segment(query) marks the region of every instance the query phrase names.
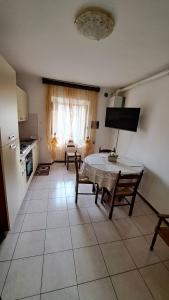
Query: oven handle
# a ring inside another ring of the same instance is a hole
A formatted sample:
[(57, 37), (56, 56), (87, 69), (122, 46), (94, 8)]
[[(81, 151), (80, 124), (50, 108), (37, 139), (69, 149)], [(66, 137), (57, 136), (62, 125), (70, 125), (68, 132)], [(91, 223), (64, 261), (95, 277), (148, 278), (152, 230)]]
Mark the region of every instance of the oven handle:
[(10, 147), (10, 149), (15, 150), (17, 146), (16, 144), (11, 144)]

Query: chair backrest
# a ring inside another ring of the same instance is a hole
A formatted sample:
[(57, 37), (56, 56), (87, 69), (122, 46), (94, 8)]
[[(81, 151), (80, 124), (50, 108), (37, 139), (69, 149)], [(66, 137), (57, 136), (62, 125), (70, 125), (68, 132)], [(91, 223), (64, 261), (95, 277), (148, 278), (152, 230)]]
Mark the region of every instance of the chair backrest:
[(110, 149), (102, 149), (100, 146), (99, 148), (99, 153), (109, 153), (113, 151)]
[(114, 196), (122, 194), (120, 195), (124, 196), (122, 195), (131, 196), (135, 196), (140, 182), (143, 175), (143, 169), (140, 173), (134, 174), (121, 174), (121, 170), (118, 174), (116, 183), (114, 191)]
[(76, 146), (73, 144), (67, 144), (66, 146), (66, 150), (69, 152), (73, 152), (73, 154), (76, 150)]

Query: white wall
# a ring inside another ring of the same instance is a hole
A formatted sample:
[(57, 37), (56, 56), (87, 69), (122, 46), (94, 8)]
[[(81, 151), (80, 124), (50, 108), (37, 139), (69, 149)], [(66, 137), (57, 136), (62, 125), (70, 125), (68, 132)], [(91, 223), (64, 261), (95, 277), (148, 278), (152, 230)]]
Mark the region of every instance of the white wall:
[(169, 212), (169, 77), (165, 77), (152, 82), (142, 85), (131, 90), (126, 93), (126, 106), (131, 107), (141, 107), (141, 114), (137, 133), (134, 133), (120, 130), (120, 133), (118, 145), (118, 153), (132, 158), (144, 164), (146, 168), (140, 189), (143, 196), (159, 211), (164, 213)]
[(29, 113), (38, 115), (38, 135), (40, 139), (40, 162), (42, 163), (46, 163), (51, 162), (51, 160), (47, 147), (46, 136), (45, 115), (45, 104), (46, 90), (46, 86), (42, 84), (41, 78), (32, 75), (28, 75), (18, 74), (17, 77), (17, 84), (26, 91), (28, 95), (28, 99)]
[(103, 148), (108, 148), (112, 149), (113, 147), (113, 138), (112, 140), (113, 134), (113, 129), (109, 128), (106, 128), (105, 125), (106, 107), (108, 106), (109, 100), (109, 99), (104, 97), (104, 93), (108, 90), (104, 88), (102, 88), (98, 96), (97, 116), (97, 121), (99, 121), (99, 129), (96, 130), (96, 137), (95, 148), (95, 152), (98, 152), (100, 146)]

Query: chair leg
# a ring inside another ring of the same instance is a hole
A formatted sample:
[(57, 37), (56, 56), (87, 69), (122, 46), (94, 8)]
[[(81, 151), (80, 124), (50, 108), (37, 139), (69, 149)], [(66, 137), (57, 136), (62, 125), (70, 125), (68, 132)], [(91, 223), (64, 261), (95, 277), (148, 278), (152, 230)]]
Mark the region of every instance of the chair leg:
[(109, 214), (109, 218), (111, 221), (112, 217), (114, 208), (115, 197), (113, 197), (113, 199), (111, 207)]
[(102, 205), (104, 202), (104, 198), (106, 191), (106, 190), (103, 186), (102, 190), (101, 203)]
[(94, 193), (96, 193), (96, 188), (94, 182), (92, 188), (92, 193), (96, 194)]
[(97, 185), (96, 189), (95, 200), (95, 204), (97, 204), (98, 196), (99, 190), (99, 186)]
[(67, 155), (67, 171), (69, 168), (69, 157)]
[(76, 183), (75, 192), (75, 202), (77, 205), (78, 197), (78, 183)]
[(129, 216), (133, 215), (132, 214), (135, 202), (135, 198), (136, 196), (135, 194), (132, 198), (129, 211)]
[(154, 247), (154, 245), (156, 241), (158, 233), (159, 228), (160, 228), (162, 222), (162, 218), (160, 218), (157, 225), (155, 229), (155, 232), (151, 243), (150, 250), (152, 251)]

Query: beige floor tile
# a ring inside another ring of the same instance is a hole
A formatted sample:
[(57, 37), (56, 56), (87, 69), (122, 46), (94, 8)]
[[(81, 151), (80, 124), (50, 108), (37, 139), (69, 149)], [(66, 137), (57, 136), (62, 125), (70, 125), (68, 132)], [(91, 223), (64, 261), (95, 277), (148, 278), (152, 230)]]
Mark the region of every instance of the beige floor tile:
[(108, 275), (104, 261), (100, 250), (98, 246), (91, 246), (93, 247), (89, 247), (77, 249), (74, 250), (75, 263), (78, 283), (81, 283), (105, 277)]
[(52, 292), (46, 293), (47, 294), (42, 294), (41, 299), (42, 300), (79, 300), (77, 288), (76, 286), (68, 288), (67, 288), (60, 290)]
[(103, 221), (105, 222), (101, 222), (93, 223), (94, 228), (97, 238), (100, 244), (101, 243), (109, 242), (114, 241), (122, 239), (121, 238), (116, 229), (114, 225), (111, 221)]
[(51, 229), (47, 229), (46, 232), (45, 249), (45, 253), (50, 253), (55, 252), (72, 249), (71, 236), (70, 232), (70, 228), (68, 227), (65, 228), (61, 227), (62, 228)]
[(12, 262), (7, 278), (4, 289), (2, 295), (2, 299), (5, 300), (13, 300), (26, 297), (33, 295), (39, 294), (40, 292), (41, 281), (42, 265), (43, 260), (42, 256), (36, 256), (36, 257), (21, 259), (12, 261)]
[(91, 195), (78, 195), (78, 204), (76, 204), (80, 207), (84, 208), (95, 207), (95, 196)]
[(20, 299), (21, 300), (26, 300), (24, 299), (29, 300), (40, 300), (40, 295), (36, 295), (38, 296), (34, 296)]
[(69, 226), (69, 223), (68, 212), (65, 210), (62, 211), (48, 212), (47, 219), (47, 228), (51, 228), (62, 227)]
[(64, 188), (61, 188), (57, 189), (52, 189), (54, 190), (50, 189), (49, 191), (49, 195), (48, 193), (49, 199), (52, 198), (63, 198), (61, 197), (65, 198), (66, 196), (65, 189)]
[(11, 261), (7, 261), (3, 262), (0, 262), (0, 296), (3, 288), (3, 284), (4, 285), (8, 270), (9, 270), (10, 262)]
[(76, 208), (78, 209), (73, 209), (68, 211), (69, 217), (70, 225), (75, 225), (89, 223), (91, 222), (89, 217), (88, 210), (85, 208)]
[(151, 291), (151, 292), (156, 300), (168, 300), (169, 298), (169, 271), (160, 263), (158, 264), (157, 264), (140, 269), (141, 274), (144, 280)]
[(138, 238), (134, 238), (126, 240), (124, 242), (130, 253), (137, 267), (141, 267), (152, 264), (158, 262), (159, 262), (159, 258), (154, 252), (150, 251), (149, 246), (149, 245), (144, 237), (136, 237)]
[(46, 199), (43, 199), (39, 200), (30, 200), (29, 203), (26, 213), (28, 214), (29, 213), (37, 213), (46, 212), (47, 210), (48, 204), (48, 200)]
[(105, 211), (104, 207), (100, 205), (101, 206), (97, 206), (88, 208), (88, 212), (91, 220), (93, 222), (98, 222), (106, 220), (108, 220), (108, 216), (106, 211)]
[(72, 226), (71, 229), (72, 240), (73, 248), (78, 248), (88, 246), (95, 245), (98, 243), (92, 226), (91, 224), (82, 224), (84, 225), (80, 225)]
[(21, 233), (18, 240), (14, 254), (14, 259), (33, 256), (40, 255), (42, 255), (44, 251), (45, 232), (45, 230), (39, 230), (41, 231), (37, 231), (25, 232)]
[[(37, 200), (48, 199), (48, 189), (42, 188), (38, 189), (40, 190), (33, 190), (30, 196), (30, 200)], [(44, 183), (43, 184), (44, 186)]]
[[(128, 210), (125, 210), (124, 207), (114, 207), (112, 219), (113, 220), (115, 219), (128, 218)], [(108, 212), (110, 209), (111, 208), (108, 208)]]
[(72, 210), (71, 209), (81, 208), (77, 205), (76, 205), (75, 201), (75, 197), (73, 196), (74, 197), (69, 197), (65, 198), (67, 199), (67, 205), (68, 209)]
[(45, 292), (63, 288), (68, 287), (74, 285), (76, 285), (76, 278), (74, 264), (73, 256), (73, 252), (71, 251), (66, 251), (62, 252), (51, 254), (44, 255), (43, 279), (42, 277), (42, 292)]
[(17, 233), (13, 234), (12, 232), (12, 234), (8, 234), (5, 239), (1, 242), (0, 247), (0, 261), (9, 260), (11, 260), (13, 255), (14, 250), (16, 245), (19, 234)]
[(113, 276), (111, 279), (117, 295), (118, 299), (119, 300), (149, 300), (153, 299), (151, 295), (142, 278), (137, 270), (132, 270), (134, 271), (131, 271)]
[[(169, 248), (166, 243), (162, 240), (160, 236), (158, 234), (156, 242), (154, 246), (154, 252), (159, 256), (161, 260), (165, 260), (169, 259)], [(148, 242), (150, 247), (150, 245), (153, 237), (153, 236), (154, 235), (149, 235), (145, 236), (145, 237)]]
[(110, 280), (109, 278), (107, 278), (98, 280), (92, 282), (79, 285), (79, 290), (80, 300), (115, 300), (117, 299), (114, 291)]
[(41, 213), (26, 214), (23, 224), (21, 232), (26, 231), (39, 230), (47, 228), (46, 227), (46, 221), (47, 213), (45, 212)]
[(164, 263), (168, 270), (169, 270), (169, 260), (165, 262)]
[(142, 234), (150, 234), (154, 232), (155, 227), (157, 224), (157, 222), (154, 216), (152, 215), (147, 215), (149, 216), (144, 216), (132, 217), (132, 220), (135, 224)]
[(113, 220), (113, 222), (115, 225), (121, 237), (121, 238), (125, 239), (133, 237), (140, 236), (141, 234), (139, 230), (137, 229), (136, 225), (132, 222), (131, 218), (125, 218), (121, 219)]
[(67, 209), (67, 205), (66, 198), (62, 197), (63, 198), (55, 198), (49, 199), (48, 204), (48, 211), (62, 210), (66, 210)]
[(136, 267), (131, 258), (129, 254), (122, 241), (117, 241), (107, 244), (103, 244), (102, 243), (101, 248), (108, 270), (110, 275), (112, 275), (130, 270), (136, 268)]
[(48, 188), (53, 190), (56, 189), (60, 189), (64, 188), (65, 184), (64, 186), (64, 181), (60, 180), (60, 182), (58, 179), (57, 181), (51, 182), (48, 183)]

